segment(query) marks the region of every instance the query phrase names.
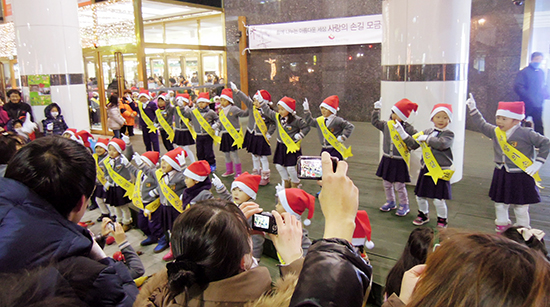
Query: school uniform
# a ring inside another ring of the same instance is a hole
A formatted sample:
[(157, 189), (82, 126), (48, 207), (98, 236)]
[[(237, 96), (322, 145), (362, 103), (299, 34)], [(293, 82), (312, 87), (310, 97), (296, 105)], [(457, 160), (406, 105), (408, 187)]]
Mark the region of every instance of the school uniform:
[[(354, 129), (354, 125), (342, 118), (333, 114), (332, 115), (324, 119), (327, 129), (336, 137), (342, 136), (346, 139), (350, 137)], [(326, 140), (318, 123), (316, 118), (313, 118), (310, 110), (304, 110), (304, 119), (308, 125), (317, 129), (319, 140), (321, 144), (322, 148), (321, 153), (327, 151), (331, 156), (336, 157), (340, 160), (344, 160), (342, 154), (338, 151)]]
[(106, 198), (105, 202), (110, 205), (116, 207), (122, 206), (130, 203), (130, 199), (124, 195), (126, 194), (126, 191), (115, 182), (110, 176), (104, 165), (104, 162), (106, 158), (114, 171), (120, 175), (126, 180), (131, 181), (131, 176), (129, 171), (122, 163), (120, 154), (116, 159), (112, 159), (108, 156), (102, 160), (99, 164), (103, 170), (106, 178), (110, 185), (109, 189), (106, 192)]
[[(248, 110), (243, 110), (231, 104), (226, 107), (221, 107), (223, 110), (227, 118), (231, 124), (236, 130), (240, 132), (240, 126), (239, 117), (243, 117), (248, 116), (249, 113)], [(221, 130), (221, 142), (219, 150), (223, 152), (229, 152), (238, 150), (237, 145), (233, 145), (234, 141), (233, 137), (229, 133), (226, 129), (224, 125), (220, 123), (219, 125)]]
[[(157, 211), (160, 211), (161, 215), (161, 222), (163, 226), (164, 230), (172, 230), (172, 226), (175, 219), (179, 216), (180, 212), (177, 210), (170, 204), (160, 188), (160, 183), (157, 182), (158, 187), (155, 191), (159, 196), (161, 205)], [(182, 172), (173, 170), (168, 173), (164, 174), (160, 180), (164, 180), (164, 181), (177, 195), (181, 197), (185, 188), (186, 188), (185, 181), (185, 177)]]
[[(211, 136), (204, 130), (198, 121), (190, 108), (185, 107), (183, 114), (184, 117), (191, 119), (193, 126), (197, 135), (196, 144), (196, 148), (197, 156), (198, 160), (205, 160), (212, 166), (216, 164), (215, 155), (213, 149), (213, 140)], [(208, 106), (203, 109), (197, 107), (200, 113), (211, 126), (219, 122), (219, 118), (215, 111), (211, 110)]]
[[(185, 124), (180, 117), (175, 106), (174, 110), (175, 126), (174, 132), (175, 132), (174, 142), (172, 143), (182, 146), (194, 145), (195, 141), (193, 138), (191, 133)], [(179, 107), (182, 115), (184, 114), (184, 107)]]
[[(260, 156), (267, 156), (271, 155), (271, 148), (256, 123), (252, 111), (249, 111), (249, 118), (243, 144), (243, 148), (246, 148), (249, 153)], [(262, 110), (258, 109), (267, 127), (267, 134), (271, 136), (275, 133), (276, 127), (276, 123), (264, 114)], [(240, 91), (235, 94), (235, 101), (242, 101), (247, 106), (248, 110), (253, 110), (254, 106), (252, 100), (241, 91)]]
[[(95, 185), (96, 185), (93, 196), (95, 198), (105, 199), (107, 195), (106, 191), (104, 190), (103, 186), (100, 181), (96, 178), (96, 182)], [(107, 150), (104, 155), (98, 155), (98, 164), (101, 169), (105, 171), (104, 166), (102, 169), (102, 162), (107, 156), (108, 158)]]
[[(155, 132), (149, 132), (147, 125), (141, 116), (141, 112), (139, 121), (142, 132), (143, 141), (145, 145), (147, 151), (155, 151), (160, 152), (158, 137), (158, 134)], [(149, 101), (143, 104), (143, 108), (144, 112), (151, 121), (156, 122), (156, 116), (155, 112), (158, 108), (156, 103), (152, 101)]]
[[(151, 196), (157, 192), (150, 192), (155, 191), (158, 187), (158, 184), (155, 175), (156, 168), (144, 165), (141, 168), (143, 174), (141, 179), (140, 192), (144, 208), (158, 198), (158, 196)], [(149, 219), (142, 214), (138, 214), (138, 220), (137, 222), (138, 228), (142, 230), (147, 237), (151, 236), (157, 239), (163, 236), (163, 232), (161, 211), (157, 210), (151, 212)], [(131, 164), (128, 164), (127, 168), (133, 175), (138, 180), (139, 169)]]
[[(161, 114), (165, 121), (166, 121), (171, 127), (174, 120), (174, 118), (175, 108), (173, 107), (168, 103), (167, 103), (164, 110), (161, 110)], [(162, 141), (164, 146), (167, 151), (173, 150), (174, 148), (175, 147), (171, 144), (173, 143), (168, 140), (168, 133), (160, 126), (158, 118), (155, 118), (155, 123), (159, 124), (159, 129)]]

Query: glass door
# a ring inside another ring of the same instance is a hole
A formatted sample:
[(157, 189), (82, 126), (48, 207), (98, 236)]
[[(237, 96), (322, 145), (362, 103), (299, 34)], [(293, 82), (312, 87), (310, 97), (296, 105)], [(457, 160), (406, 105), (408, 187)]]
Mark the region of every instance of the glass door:
[(104, 129), (105, 125), (104, 119), (106, 115), (105, 110), (105, 103), (103, 83), (100, 72), (100, 67), (98, 59), (99, 57), (99, 52), (92, 52), (84, 55), (84, 67), (87, 85), (86, 89), (87, 91), (87, 96), (89, 116), (90, 125), (92, 133), (106, 134), (105, 133)]

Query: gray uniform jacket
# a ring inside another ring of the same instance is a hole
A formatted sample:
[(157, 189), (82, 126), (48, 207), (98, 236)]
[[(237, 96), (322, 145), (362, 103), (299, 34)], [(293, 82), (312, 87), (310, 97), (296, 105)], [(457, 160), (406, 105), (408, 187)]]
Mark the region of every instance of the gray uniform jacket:
[[(98, 155), (98, 164), (101, 169), (105, 172), (106, 171), (102, 163), (103, 159), (104, 159), (109, 156), (108, 155), (107, 150), (104, 155)], [(96, 185), (98, 186), (102, 186), (101, 182), (96, 178)], [(0, 177), (4, 175), (3, 174), (0, 176)], [(1, 165), (0, 167), (1, 169)]]
[(118, 246), (124, 256), (125, 260), (125, 264), (129, 271), (132, 279), (138, 278), (144, 275), (145, 269), (141, 260), (133, 248), (127, 240)]
[[(223, 109), (225, 114), (229, 121), (237, 130), (238, 131), (240, 131), (240, 126), (239, 117), (244, 117), (248, 116), (248, 110), (243, 110), (233, 105), (229, 105), (225, 108), (221, 107), (221, 109)], [(219, 131), (220, 129), (222, 133), (228, 132), (227, 131), (225, 127), (220, 121), (218, 129)]]
[[(164, 110), (161, 110), (161, 114), (162, 116), (171, 127), (174, 120), (175, 108), (176, 107), (173, 107), (168, 103), (167, 102), (166, 107)], [(156, 117), (154, 122), (158, 124), (159, 122), (158, 118)], [(164, 130), (161, 125), (159, 128), (160, 129)]]
[(189, 130), (185, 124), (184, 124), (179, 115), (177, 112), (176, 108), (179, 108), (181, 112), (182, 116), (183, 114), (184, 116), (185, 106), (181, 106), (183, 107), (174, 107), (174, 115), (175, 129), (187, 131)]
[[(254, 108), (253, 101), (241, 91), (234, 94), (234, 100), (236, 103), (242, 101), (247, 106), (248, 110), (252, 110)], [(253, 133), (255, 135), (263, 135), (257, 125), (253, 115), (251, 111), (249, 111), (249, 117), (248, 122), (247, 129), (249, 133)], [(272, 120), (264, 115), (260, 108), (260, 113), (267, 127), (267, 134), (273, 135), (276, 129), (276, 123)]]
[[(448, 169), (452, 166), (453, 162), (453, 157), (451, 149), (454, 139), (454, 133), (450, 130), (447, 129), (441, 130), (434, 128), (430, 128), (423, 131), (425, 135), (429, 136), (426, 142), (431, 149), (434, 157), (442, 169)], [(413, 149), (420, 147), (420, 146), (417, 142), (416, 145), (410, 147)], [(421, 166), (424, 167), (424, 162), (422, 157), (421, 160)], [(432, 135), (433, 132), (437, 132), (437, 135), (433, 136)]]
[[(184, 107), (184, 112), (182, 112), (183, 116), (192, 120), (193, 127), (198, 135), (209, 135), (202, 127), (199, 123), (192, 111), (192, 109), (188, 107)], [(208, 106), (203, 109), (198, 110), (208, 123), (212, 126), (217, 123), (219, 126), (219, 118), (215, 111), (211, 110)]]
[[(387, 125), (387, 121), (380, 120), (380, 109), (375, 109), (372, 114), (371, 121), (374, 127), (383, 132), (383, 152), (385, 156), (396, 159), (403, 159), (397, 149), (394, 145), (391, 139), (390, 133)], [(403, 140), (409, 149), (413, 149), (411, 148), (418, 145), (411, 136), (417, 133), (413, 126), (405, 122), (402, 124), (404, 129), (410, 136)]]
[[(198, 202), (204, 200), (213, 199), (214, 197), (210, 190), (203, 190), (196, 196), (191, 200), (189, 204), (191, 205), (195, 205)], [(183, 204), (184, 208), (187, 204)]]
[(107, 156), (101, 161), (99, 163), (100, 168), (104, 171), (105, 177), (109, 183), (113, 186), (118, 186), (110, 176), (104, 165), (104, 160), (108, 161), (115, 172), (119, 174), (126, 179), (126, 180), (131, 181), (131, 175), (128, 169), (122, 164), (121, 160), (121, 156), (119, 155), (118, 157), (114, 159), (114, 164), (112, 158), (111, 160), (109, 156)]
[[(550, 140), (544, 136), (536, 132), (531, 128), (519, 127), (509, 136), (507, 136), (507, 142), (510, 144), (530, 159), (545, 163), (545, 162), (550, 150)], [(498, 169), (505, 167), (506, 171), (512, 173), (522, 172), (522, 170), (513, 163), (503, 152), (496, 138), (495, 130), (496, 126), (486, 122), (478, 109), (470, 110), (470, 114), (472, 121), (483, 134), (492, 139), (494, 152), (494, 161)], [(539, 149), (538, 153), (535, 158), (535, 148)]]
[[(154, 201), (157, 197), (152, 197), (149, 192), (157, 189), (158, 185), (157, 181), (154, 174), (156, 170), (155, 168), (150, 168), (144, 163), (141, 168), (143, 175), (141, 185), (141, 193), (142, 201), (144, 205), (148, 204)], [(140, 169), (129, 163), (127, 167), (130, 172), (137, 180), (137, 176)], [(153, 193), (158, 194), (158, 191)]]
[[(183, 174), (183, 169), (180, 173), (180, 171), (172, 170), (173, 174), (168, 183), (168, 185), (180, 198), (183, 193), (183, 191), (186, 187), (185, 181), (185, 177)], [(157, 195), (159, 195), (161, 204), (165, 206), (170, 206), (170, 205), (160, 188), (159, 182), (157, 180), (157, 188), (154, 190)], [(170, 173), (164, 174), (161, 180), (165, 180), (165, 176), (169, 176)], [(156, 175), (154, 178), (156, 179)]]
[[(294, 135), (299, 133), (302, 137), (302, 139), (308, 134), (311, 128), (301, 117), (294, 115), (294, 120), (290, 123), (286, 122), (282, 125), (288, 135), (295, 141)], [(273, 110), (265, 103), (261, 107), (263, 113), (269, 118), (277, 124), (277, 115), (278, 113)], [(276, 141), (283, 143), (279, 135)]]
[[(354, 125), (342, 118), (335, 115), (327, 127), (330, 132), (336, 137), (343, 136), (345, 140), (350, 137), (354, 129)], [(317, 122), (316, 118), (313, 118), (311, 112), (308, 110), (304, 110), (304, 119), (308, 125), (317, 129), (319, 139), (323, 148), (331, 148), (333, 147), (324, 137), (320, 127)]]

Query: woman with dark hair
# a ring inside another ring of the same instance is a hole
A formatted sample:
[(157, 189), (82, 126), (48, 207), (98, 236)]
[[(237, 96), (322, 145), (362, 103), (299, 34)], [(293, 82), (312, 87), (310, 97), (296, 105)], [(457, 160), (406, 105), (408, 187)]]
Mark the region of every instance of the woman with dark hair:
[(10, 89), (7, 93), (8, 102), (4, 104), (3, 108), (7, 112), (10, 119), (18, 119), (24, 116), (28, 113), (31, 117), (31, 121), (34, 122), (34, 119), (31, 106), (21, 100), (21, 92), (16, 89)]
[(6, 169), (8, 161), (12, 158), (19, 149), (25, 145), (25, 140), (20, 136), (13, 132), (2, 132), (0, 135), (0, 177), (3, 177)]
[(122, 115), (119, 106), (119, 100), (117, 95), (113, 94), (109, 97), (109, 101), (106, 106), (107, 110), (107, 124), (108, 128), (112, 130), (115, 138), (121, 138), (120, 131), (121, 127), (126, 123), (126, 119)]

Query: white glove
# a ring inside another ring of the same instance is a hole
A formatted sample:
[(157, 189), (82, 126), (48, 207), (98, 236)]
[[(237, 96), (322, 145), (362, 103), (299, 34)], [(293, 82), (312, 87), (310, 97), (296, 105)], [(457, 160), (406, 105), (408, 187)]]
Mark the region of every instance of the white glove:
[(53, 123), (48, 123), (46, 127), (47, 130), (49, 131), (53, 130)]
[(403, 127), (399, 121), (395, 121), (394, 127), (399, 134), (400, 136), (403, 140), (410, 136), (409, 135), (406, 131), (405, 131)]
[(439, 133), (437, 130), (435, 130), (428, 136), (431, 137), (437, 137)]
[(415, 140), (418, 142), (425, 142), (428, 138), (428, 136), (426, 135), (421, 135)]
[(218, 122), (217, 122), (212, 125), (212, 129), (217, 130), (218, 130), (220, 126)]
[(177, 106), (182, 107), (184, 105), (184, 101), (181, 99), (177, 99), (176, 102)]
[(214, 174), (213, 175), (213, 179), (212, 177), (211, 183), (215, 186), (216, 190), (221, 190), (225, 187), (221, 180)]
[(156, 123), (154, 125), (155, 128), (159, 129), (160, 128), (160, 124)]
[(337, 137), (337, 140), (341, 143), (345, 142), (346, 138), (345, 136), (341, 135)]
[(525, 171), (528, 175), (532, 176), (537, 173), (543, 164), (544, 163), (538, 162), (540, 161), (535, 161), (532, 165), (526, 168)]
[(149, 196), (155, 198), (157, 195), (156, 190), (154, 189), (148, 192)]
[(123, 133), (121, 138), (125, 143), (126, 145), (130, 144), (130, 140), (129, 136), (128, 136), (124, 134)]
[(466, 102), (467, 107), (471, 110), (476, 109), (476, 102), (472, 94), (473, 93), (469, 93), (469, 97)]
[(279, 182), (276, 186), (276, 192), (278, 193), (280, 191), (285, 190), (285, 187), (280, 183)]
[(127, 159), (125, 155), (120, 155), (121, 158), (120, 159), (121, 163), (125, 166), (128, 166), (129, 162), (130, 163), (128, 159)]
[(306, 97), (303, 103), (303, 109), (306, 110), (304, 111), (309, 110), (309, 105), (308, 100)]
[(183, 152), (176, 156), (176, 160), (177, 160), (180, 166), (184, 167), (186, 164), (185, 155), (185, 151), (183, 151)]
[(268, 133), (266, 133), (266, 138), (269, 140), (272, 136)]
[(381, 100), (377, 101), (374, 103), (374, 109), (381, 109), (382, 105)]
[(215, 135), (218, 136), (220, 135), (220, 131), (219, 130), (215, 130)]
[(151, 215), (151, 211), (147, 209), (144, 209), (143, 213), (145, 217), (150, 217)]
[(142, 160), (140, 155), (138, 153), (134, 153), (132, 159), (137, 165), (137, 166), (141, 166), (141, 165), (143, 162), (143, 160)]
[(230, 88), (234, 91), (238, 90), (237, 86), (232, 82), (230, 82)]
[(301, 134), (298, 133), (294, 135), (294, 140), (297, 141), (301, 140), (303, 138)]
[(103, 190), (106, 192), (109, 188), (111, 186), (110, 182), (107, 181), (103, 187)]

